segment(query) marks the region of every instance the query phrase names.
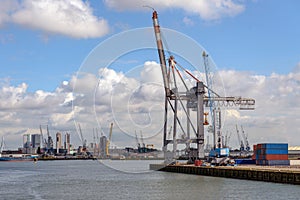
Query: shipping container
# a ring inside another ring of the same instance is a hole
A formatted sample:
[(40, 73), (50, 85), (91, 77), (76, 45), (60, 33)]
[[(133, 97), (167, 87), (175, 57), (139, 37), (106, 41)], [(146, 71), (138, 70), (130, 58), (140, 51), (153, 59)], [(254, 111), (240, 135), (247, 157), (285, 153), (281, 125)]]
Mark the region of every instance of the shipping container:
[(263, 143), (262, 145), (261, 143), (261, 148), (268, 149), (288, 149), (288, 144), (286, 143)]
[(288, 153), (288, 149), (265, 149), (264, 151), (266, 151), (263, 153), (267, 155), (272, 154), (282, 154), (287, 155)]
[(290, 161), (288, 160), (267, 160), (266, 163), (266, 165), (290, 165)]
[(257, 150), (257, 145), (253, 145), (253, 151)]
[(261, 149), (262, 148), (262, 144), (257, 144), (257, 149)]
[(258, 155), (257, 159), (260, 160), (288, 160), (288, 155), (286, 154), (267, 154), (265, 155)]
[(257, 151), (256, 149), (256, 153), (257, 155), (261, 155), (276, 154), (286, 154), (287, 156), (288, 152), (288, 149), (258, 149)]
[(290, 161), (288, 160), (256, 160), (256, 164), (258, 165), (269, 166), (283, 166), (283, 165), (285, 166), (290, 165)]

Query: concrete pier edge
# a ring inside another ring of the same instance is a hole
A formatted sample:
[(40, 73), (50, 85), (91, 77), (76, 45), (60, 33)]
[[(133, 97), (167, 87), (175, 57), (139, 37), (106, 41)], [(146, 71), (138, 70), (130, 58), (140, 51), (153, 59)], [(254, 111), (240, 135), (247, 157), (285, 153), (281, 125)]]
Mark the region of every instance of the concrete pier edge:
[(251, 167), (245, 168), (230, 166), (226, 166), (210, 167), (204, 166), (182, 165), (172, 165), (154, 164), (150, 164), (150, 170), (178, 173), (193, 174), (198, 175), (219, 177), (228, 178), (240, 179), (257, 181), (261, 181), (279, 183), (300, 185), (300, 171), (295, 171), (291, 169), (287, 170), (284, 168), (273, 168), (275, 169)]

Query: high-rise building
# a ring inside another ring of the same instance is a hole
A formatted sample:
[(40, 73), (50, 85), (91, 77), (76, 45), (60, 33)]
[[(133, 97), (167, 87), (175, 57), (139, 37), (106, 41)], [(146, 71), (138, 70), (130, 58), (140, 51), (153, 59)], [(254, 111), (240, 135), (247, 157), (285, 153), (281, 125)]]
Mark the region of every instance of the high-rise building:
[(106, 149), (107, 141), (107, 137), (106, 136), (102, 136), (101, 138), (100, 136), (100, 155), (102, 158), (106, 158), (107, 154), (106, 156)]
[(63, 148), (62, 147), (62, 137), (61, 133), (57, 132), (56, 135), (56, 152), (59, 153), (59, 149)]
[(35, 134), (31, 135), (31, 138), (32, 148), (36, 148), (41, 147), (41, 135), (39, 134)]
[(24, 134), (23, 137), (23, 148), (27, 148), (25, 149), (32, 147), (31, 136), (31, 134)]
[(66, 133), (65, 136), (64, 149), (67, 150), (67, 154), (70, 154), (70, 134), (68, 133)]

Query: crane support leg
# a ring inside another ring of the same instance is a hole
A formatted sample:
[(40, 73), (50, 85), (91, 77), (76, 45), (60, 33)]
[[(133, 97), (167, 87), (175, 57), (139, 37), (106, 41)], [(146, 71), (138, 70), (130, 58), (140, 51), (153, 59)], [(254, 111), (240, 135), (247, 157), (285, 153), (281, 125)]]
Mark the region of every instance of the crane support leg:
[(197, 150), (198, 148), (197, 157), (200, 159), (204, 159), (204, 124), (203, 126), (204, 118), (203, 120), (204, 108), (203, 99), (205, 91), (203, 82), (197, 82), (196, 90), (197, 102)]

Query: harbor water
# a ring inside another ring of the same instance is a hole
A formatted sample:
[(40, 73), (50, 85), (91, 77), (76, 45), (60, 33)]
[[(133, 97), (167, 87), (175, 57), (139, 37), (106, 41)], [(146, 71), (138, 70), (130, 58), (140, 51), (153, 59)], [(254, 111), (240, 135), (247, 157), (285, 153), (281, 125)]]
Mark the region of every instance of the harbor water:
[(162, 161), (144, 160), (107, 160), (103, 161), (89, 160), (74, 160), (72, 161), (38, 161), (37, 163), (31, 162), (0, 162), (0, 199), (71, 199), (101, 199), (118, 200), (122, 199), (139, 200), (143, 199), (152, 200), (157, 200), (210, 199), (298, 199), (300, 198), (300, 185), (293, 185), (262, 182), (242, 180), (173, 173), (153, 171), (148, 170), (150, 163), (159, 163)]

